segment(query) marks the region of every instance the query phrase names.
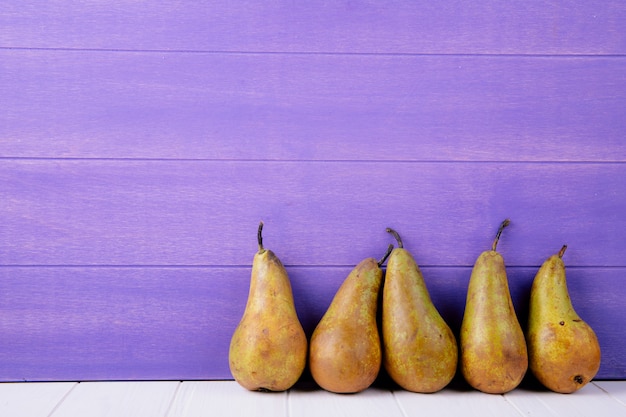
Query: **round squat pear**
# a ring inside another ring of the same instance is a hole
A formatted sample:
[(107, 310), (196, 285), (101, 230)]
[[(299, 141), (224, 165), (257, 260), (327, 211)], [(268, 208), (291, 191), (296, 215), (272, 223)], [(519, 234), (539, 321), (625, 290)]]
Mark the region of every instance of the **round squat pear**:
[(289, 389), (298, 381), (306, 365), (307, 349), (307, 339), (296, 312), (290, 283), (286, 270), (277, 256), (270, 250), (265, 249), (262, 244), (262, 235), (263, 221), (259, 225), (257, 237), (259, 249), (253, 259), (249, 295), (242, 319), (235, 330), (231, 340), (229, 352), (229, 363), (231, 372), (236, 381), (247, 389), (257, 391), (283, 391)]
[(316, 383), (325, 390), (337, 393), (355, 393), (365, 390), (374, 382), (380, 370), (382, 358), (381, 345), (377, 324), (377, 307), (383, 274), (380, 267), (394, 247), (390, 245), (386, 254), (380, 261), (367, 257), (355, 267), (341, 285), (327, 310), (313, 332), (310, 343), (309, 367)]
[(562, 258), (567, 247), (565, 244), (558, 253), (549, 257), (541, 266), (533, 282), (530, 295), (528, 329), (527, 333), (528, 339), (530, 371), (546, 388), (559, 393), (573, 393), (590, 382), (599, 370), (601, 358), (600, 346), (596, 335), (590, 326), (579, 317), (574, 308), (567, 288), (565, 266)]

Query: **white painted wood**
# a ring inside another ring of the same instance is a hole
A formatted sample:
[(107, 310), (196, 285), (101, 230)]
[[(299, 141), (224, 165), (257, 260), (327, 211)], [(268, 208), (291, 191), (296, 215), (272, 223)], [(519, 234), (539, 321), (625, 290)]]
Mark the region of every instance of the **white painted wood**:
[(0, 384), (0, 416), (21, 417), (48, 417), (54, 409), (72, 389), (77, 383), (65, 382), (63, 383), (8, 383)]
[(626, 381), (593, 381), (593, 385), (594, 384), (607, 393), (610, 397), (614, 399), (626, 407)]
[(112, 382), (88, 382), (78, 384), (53, 413), (50, 417), (76, 417), (80, 416), (99, 417), (156, 417), (165, 416), (175, 395), (179, 382)]
[[(517, 389), (505, 395), (506, 400), (516, 406), (525, 416), (554, 416), (577, 417), (599, 416), (606, 417), (616, 417), (626, 415), (626, 408), (594, 384), (588, 384), (577, 392), (570, 394), (560, 394), (545, 390), (538, 390), (534, 391), (522, 389)], [(626, 387), (626, 382), (620, 382), (621, 387)]]
[(496, 417), (519, 416), (518, 410), (501, 395), (486, 394), (475, 390), (458, 390), (447, 388), (436, 393), (428, 394), (422, 394), (405, 391), (394, 391), (394, 395), (405, 417), (429, 416), (430, 415), (443, 417), (447, 416), (456, 417), (460, 416), (467, 417), (477, 416), (484, 417), (491, 416)]
[(371, 388), (356, 394), (337, 394), (328, 392), (316, 387), (309, 390), (292, 389), (289, 393), (289, 417), (337, 417), (341, 416), (378, 417), (382, 416), (391, 417), (399, 417), (403, 415), (391, 391), (375, 388)]
[(170, 417), (240, 416), (245, 417), (258, 416), (287, 417), (287, 392), (252, 392), (245, 389), (233, 381), (184, 381), (179, 388), (175, 399), (167, 416)]
[(389, 391), (381, 388), (371, 388), (358, 394), (344, 395), (327, 392), (312, 384), (298, 385), (288, 392), (276, 393), (249, 392), (233, 381), (187, 381), (181, 382), (164, 381), (158, 382), (8, 383), (0, 385), (0, 416), (21, 417), (126, 417), (174, 417), (239, 416), (305, 417), (380, 416), (397, 417), (448, 416), (481, 417), (532, 416), (565, 417), (588, 416), (616, 417), (626, 415), (626, 381), (595, 381), (574, 394), (558, 394), (547, 390), (519, 388), (504, 395), (491, 395), (472, 390), (449, 387), (435, 394), (418, 394), (400, 390)]

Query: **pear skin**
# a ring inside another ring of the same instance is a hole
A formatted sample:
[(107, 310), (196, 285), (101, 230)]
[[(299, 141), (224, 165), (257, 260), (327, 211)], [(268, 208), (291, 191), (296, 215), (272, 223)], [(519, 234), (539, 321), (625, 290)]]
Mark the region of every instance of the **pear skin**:
[(229, 364), (231, 373), (237, 382), (248, 390), (271, 391), (284, 391), (293, 386), (301, 376), (306, 365), (307, 349), (307, 339), (296, 312), (290, 282), (286, 271), (280, 260), (272, 251), (263, 248), (261, 232), (264, 223), (260, 222), (258, 233), (259, 251), (254, 255), (248, 299), (243, 316), (232, 337), (229, 352)]
[(481, 253), (473, 268), (468, 288), (465, 310), (460, 332), (461, 369), (463, 376), (472, 387), (483, 392), (497, 394), (509, 392), (520, 384), (528, 368), (528, 355), (524, 334), (517, 318), (511, 298), (503, 258), (495, 249), (503, 228), (509, 224), (508, 218), (501, 224), (491, 250)]
[(382, 320), (383, 362), (385, 369), (391, 378), (404, 389), (415, 392), (428, 393), (439, 391), (451, 381), (457, 371), (458, 348), (455, 336), (432, 302), (421, 272), (411, 253), (405, 249), (398, 234), (391, 229), (386, 229), (396, 237), (398, 245), (388, 258), (382, 297)]
[(559, 253), (550, 257), (543, 263), (534, 279), (530, 295), (528, 329), (527, 333), (528, 339), (530, 370), (533, 374), (544, 386), (553, 391), (561, 393), (573, 393), (590, 382), (599, 370), (601, 359), (600, 346), (596, 335), (590, 326), (580, 318), (574, 309), (567, 289), (565, 267), (562, 257), (567, 246), (563, 246)]
[(319, 386), (328, 391), (338, 393), (356, 393), (364, 390), (372, 384), (378, 375), (382, 359), (381, 344), (377, 324), (377, 311), (379, 295), (383, 274), (380, 267), (386, 256), (379, 263), (373, 258), (364, 259), (353, 269), (337, 291), (330, 305), (313, 332), (310, 343), (309, 367), (314, 380)]

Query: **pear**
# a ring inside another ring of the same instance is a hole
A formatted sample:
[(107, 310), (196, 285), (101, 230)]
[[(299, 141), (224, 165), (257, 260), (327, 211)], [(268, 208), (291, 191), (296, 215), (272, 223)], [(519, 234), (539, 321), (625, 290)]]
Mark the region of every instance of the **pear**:
[(390, 245), (386, 254), (380, 261), (370, 258), (364, 259), (351, 271), (336, 293), (330, 305), (313, 332), (310, 343), (309, 368), (316, 383), (325, 390), (337, 393), (356, 393), (364, 390), (372, 384), (378, 375), (382, 362), (381, 344), (377, 324), (377, 311), (379, 295), (383, 274), (380, 267), (394, 246)]
[(500, 226), (491, 250), (481, 253), (473, 268), (468, 288), (465, 311), (462, 322), (460, 335), (461, 369), (463, 376), (472, 387), (483, 392), (497, 394), (505, 393), (517, 387), (522, 380), (528, 368), (527, 348), (523, 331), (517, 318), (511, 298), (503, 258), (495, 249), (503, 229), (511, 222), (507, 219)]
[(550, 257), (543, 263), (534, 280), (531, 288), (529, 308), (529, 317), (527, 333), (528, 339), (530, 369), (533, 374), (544, 386), (553, 391), (561, 393), (571, 393), (583, 387), (595, 376), (599, 369), (601, 357), (599, 342), (592, 328), (578, 316), (573, 307), (566, 284), (565, 266), (562, 257), (567, 247), (565, 244), (558, 253)]
[(239, 384), (249, 390), (272, 391), (284, 391), (293, 386), (301, 376), (306, 365), (307, 349), (307, 339), (296, 312), (290, 283), (286, 270), (277, 256), (270, 250), (263, 248), (262, 241), (263, 221), (259, 226), (257, 235), (259, 250), (254, 256), (253, 260), (249, 294), (243, 316), (235, 330), (231, 340), (229, 352), (229, 364), (232, 375)]
[(411, 253), (404, 248), (400, 236), (392, 229), (386, 228), (387, 232), (393, 234), (399, 246), (393, 250), (388, 258), (382, 297), (382, 320), (383, 362), (385, 369), (391, 378), (404, 389), (415, 392), (430, 393), (441, 390), (450, 382), (456, 373), (458, 357), (458, 348), (455, 336), (432, 302), (421, 272)]

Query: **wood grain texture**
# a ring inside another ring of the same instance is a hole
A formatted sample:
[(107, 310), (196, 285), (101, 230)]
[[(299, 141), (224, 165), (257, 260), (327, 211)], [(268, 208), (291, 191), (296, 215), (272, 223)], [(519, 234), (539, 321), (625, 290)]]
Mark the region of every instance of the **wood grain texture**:
[(345, 1), (329, 2), (313, 1), (304, 3), (283, 1), (259, 2), (252, 1), (199, 3), (191, 1), (145, 5), (133, 1), (93, 2), (28, 2), (12, 0), (3, 2), (0, 8), (0, 46), (12, 48), (55, 48), (280, 52), (466, 54), (624, 54), (626, 50), (626, 36), (623, 30), (626, 11), (622, 1), (575, 1), (555, 2), (544, 0), (530, 3), (522, 1), (502, 2), (494, 0), (471, 4), (457, 0), (440, 1), (436, 3), (392, 1), (356, 2)]
[(0, 95), (4, 98), (0, 117), (0, 153), (1, 157), (66, 158), (119, 158), (271, 160), (508, 161), (626, 161), (626, 57), (426, 56), (152, 53), (100, 51), (44, 51), (0, 50)]
[(7, 197), (0, 204), (3, 241), (0, 250), (5, 265), (248, 265), (256, 248), (256, 229), (260, 220), (266, 221), (266, 244), (288, 265), (353, 265), (367, 256), (379, 257), (393, 240), (384, 229), (393, 226), (424, 265), (472, 265), (480, 252), (490, 247), (499, 223), (508, 216), (512, 221), (499, 246), (510, 266), (537, 266), (566, 243), (569, 247), (566, 260), (568, 266), (625, 266), (623, 237), (626, 232), (626, 196), (623, 192), (623, 180), (626, 176), (626, 164), (438, 163), (336, 162), (136, 161), (4, 160), (0, 166), (0, 179)]
[[(265, 246), (275, 251), (289, 269), (300, 319), (309, 335), (344, 277), (363, 257), (379, 257), (392, 240), (384, 228), (395, 227), (424, 270), (436, 304), (456, 332), (460, 325), (469, 270), (480, 252), (489, 248), (498, 224), (507, 216), (513, 221), (498, 245), (507, 263), (515, 307), (524, 322), (530, 283), (539, 265), (565, 243), (570, 291), (579, 314), (597, 330), (604, 356), (598, 378), (626, 378), (623, 328), (626, 216), (626, 139), (626, 8), (622, 1), (554, 2), (489, 1), (474, 5), (448, 0), (431, 5), (420, 2), (214, 2), (210, 5), (191, 2), (146, 5), (135, 2), (2, 2), (0, 13), (0, 380), (229, 379), (226, 348), (244, 307), (258, 221), (265, 220)], [(68, 403), (67, 416), (80, 412), (80, 403)], [(274, 412), (285, 405), (283, 396), (277, 399)], [(542, 414), (547, 406), (526, 407)]]
[[(301, 383), (287, 392), (275, 393), (248, 392), (233, 381), (184, 381), (174, 384), (176, 388), (171, 405), (167, 408), (162, 405), (171, 395), (172, 382), (134, 381), (130, 382), (87, 382), (62, 384), (54, 383), (17, 383), (0, 385), (0, 406), (22, 404), (22, 408), (0, 408), (12, 412), (9, 416), (53, 416), (74, 417), (115, 415), (189, 417), (221, 415), (238, 416), (278, 416), (301, 417), (324, 414), (329, 417), (381, 415), (392, 417), (413, 417), (428, 415), (455, 417), (461, 414), (469, 417), (537, 415), (548, 415), (556, 417), (586, 416), (594, 414), (613, 417), (623, 415), (624, 403), (619, 400), (626, 388), (626, 381), (595, 381), (587, 385), (574, 395), (564, 395), (524, 386), (503, 395), (489, 395), (454, 384), (435, 394), (418, 394), (392, 388), (374, 387), (355, 395), (335, 395)], [(46, 399), (62, 385), (73, 386), (74, 390), (55, 405), (47, 404)], [(29, 414), (23, 412), (29, 409), (39, 411)]]
[[(179, 268), (171, 267), (1, 267), (0, 275), (0, 380), (154, 380), (231, 379), (227, 358), (230, 338), (244, 310), (250, 276), (250, 268), (218, 267)], [(616, 378), (626, 373), (621, 326), (626, 288), (614, 285), (624, 276), (625, 268), (573, 268), (567, 271), (569, 288), (577, 312), (597, 331), (603, 355), (599, 378)], [(297, 312), (306, 332), (309, 336), (352, 267), (287, 267), (293, 289)], [(422, 267), (433, 302), (456, 334), (460, 328), (471, 267)], [(513, 300), (521, 322), (525, 325), (529, 290), (537, 268), (508, 268), (508, 274)]]
[[(213, 271), (213, 275), (203, 270), (133, 268), (129, 269), (37, 268), (22, 270), (2, 268), (3, 281), (2, 296), (2, 340), (0, 373), (3, 380), (13, 380), (192, 379), (228, 377), (227, 353), (230, 336), (238, 319), (232, 312), (240, 313), (234, 300), (245, 298), (247, 291), (236, 271)], [(225, 279), (235, 279), (232, 284)]]

